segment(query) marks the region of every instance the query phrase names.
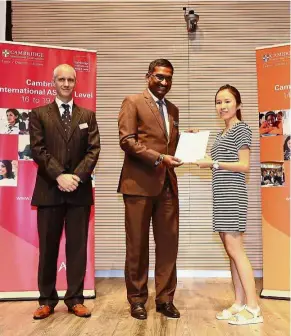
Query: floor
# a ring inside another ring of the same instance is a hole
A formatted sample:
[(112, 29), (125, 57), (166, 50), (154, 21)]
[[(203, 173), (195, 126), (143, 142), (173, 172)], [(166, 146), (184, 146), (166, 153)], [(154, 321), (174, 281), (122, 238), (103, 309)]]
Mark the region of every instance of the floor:
[[(146, 306), (149, 318), (145, 321), (140, 321), (132, 318), (129, 313), (129, 306), (127, 302), (123, 278), (97, 278), (96, 283), (97, 298), (93, 300), (87, 300), (86, 304), (92, 311), (92, 317), (87, 319), (79, 318), (67, 312), (66, 307), (61, 300), (57, 307), (54, 314), (45, 320), (37, 321), (32, 319), (33, 312), (37, 307), (37, 301), (0, 302), (0, 336), (7, 336), (86, 336), (135, 336), (144, 336), (148, 335), (155, 336), (266, 336), (285, 336), (290, 335), (290, 301), (279, 300), (260, 299), (260, 304), (264, 318), (264, 324), (246, 326), (231, 326), (225, 321), (219, 321), (215, 319), (215, 313), (232, 304), (233, 296), (232, 287), (229, 279), (203, 279), (191, 278), (179, 279), (174, 303), (181, 313), (181, 318), (176, 320), (166, 318), (155, 311), (154, 290), (154, 283), (152, 279), (149, 280), (149, 290), (150, 296)], [(259, 295), (262, 285), (262, 280), (257, 280), (257, 290)]]

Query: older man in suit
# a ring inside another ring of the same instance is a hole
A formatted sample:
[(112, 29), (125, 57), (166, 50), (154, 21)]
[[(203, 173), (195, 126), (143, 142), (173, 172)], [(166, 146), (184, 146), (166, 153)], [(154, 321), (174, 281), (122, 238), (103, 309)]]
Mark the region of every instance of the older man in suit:
[(31, 110), (29, 127), (32, 156), (38, 167), (36, 182), (31, 204), (37, 207), (37, 220), (39, 239), (39, 258), (38, 281), (40, 295), (39, 302), (40, 306), (34, 313), (34, 319), (44, 319), (54, 312), (54, 308), (58, 302), (58, 295), (56, 289), (56, 278), (58, 251), (63, 228), (65, 225), (66, 243), (66, 264), (68, 288), (64, 299), (69, 311), (80, 317), (87, 317), (91, 315), (88, 309), (83, 305), (84, 299), (83, 295), (84, 279), (86, 270), (87, 244), (90, 209), (93, 202), (91, 176), (97, 161), (100, 150), (100, 138), (95, 113), (76, 105), (73, 101), (73, 93), (76, 83), (76, 72), (70, 65), (62, 64), (55, 68), (53, 78), (57, 94), (53, 103)]
[(127, 297), (131, 307), (131, 316), (138, 319), (147, 319), (147, 314), (145, 306), (148, 296), (148, 290), (147, 286), (149, 263), (149, 230), (151, 218), (156, 246), (155, 282), (156, 286), (156, 310), (171, 318), (179, 318), (180, 314), (173, 303), (173, 299), (177, 281), (176, 272), (176, 262), (178, 247), (178, 219), (179, 213), (177, 180), (174, 169), (183, 163), (174, 156), (178, 140), (179, 113), (176, 106), (164, 98), (171, 88), (173, 73), (173, 66), (168, 60), (159, 59), (150, 63), (146, 77), (148, 88), (142, 93), (126, 97), (123, 102), (119, 116), (119, 125), (120, 145), (125, 154), (118, 190), (123, 196), (125, 207), (126, 250), (125, 277), (127, 289)]

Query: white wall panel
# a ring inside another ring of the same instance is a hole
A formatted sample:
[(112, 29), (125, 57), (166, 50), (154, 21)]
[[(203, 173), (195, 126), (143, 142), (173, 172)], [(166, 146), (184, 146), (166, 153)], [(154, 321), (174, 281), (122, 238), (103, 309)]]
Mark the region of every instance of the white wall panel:
[[(245, 239), (246, 249), (255, 269), (262, 269), (259, 148), (255, 47), (288, 42), (290, 33), (289, 1), (199, 1), (193, 2), (169, 1), (130, 1), (13, 1), (13, 40), (92, 49), (98, 52), (97, 117), (101, 133), (102, 151), (97, 167), (96, 190), (96, 227), (95, 231), (96, 249), (96, 270), (123, 269), (125, 254), (124, 213), (122, 197), (116, 193), (124, 153), (119, 149), (117, 119), (120, 106), (125, 95), (140, 92), (146, 87), (144, 78), (149, 62), (156, 58), (168, 58), (175, 67), (173, 87), (168, 96), (180, 109), (180, 120), (181, 130), (191, 127), (211, 130), (209, 149), (213, 142), (214, 136), (224, 126), (216, 117), (214, 106), (214, 97), (217, 89), (226, 82), (236, 86), (241, 92), (244, 106), (242, 111), (244, 119), (253, 129), (253, 142), (251, 156), (251, 169), (248, 179), (249, 201), (248, 228)], [(212, 233), (212, 200), (210, 172), (197, 169), (193, 166), (186, 165), (177, 169), (180, 192), (180, 237), (178, 269), (187, 270), (228, 270), (228, 263), (217, 234)], [(196, 33), (188, 36), (182, 6), (191, 6), (200, 16), (199, 27)], [(153, 258), (154, 245), (151, 239), (151, 268), (153, 268)]]

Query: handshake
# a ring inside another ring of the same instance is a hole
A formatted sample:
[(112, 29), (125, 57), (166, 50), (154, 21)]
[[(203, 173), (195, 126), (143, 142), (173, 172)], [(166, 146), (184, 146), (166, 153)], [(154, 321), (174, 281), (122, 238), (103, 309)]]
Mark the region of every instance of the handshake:
[(81, 181), (79, 177), (77, 175), (71, 174), (60, 174), (57, 178), (58, 186), (59, 190), (63, 191), (64, 192), (71, 192), (76, 190), (78, 186)]

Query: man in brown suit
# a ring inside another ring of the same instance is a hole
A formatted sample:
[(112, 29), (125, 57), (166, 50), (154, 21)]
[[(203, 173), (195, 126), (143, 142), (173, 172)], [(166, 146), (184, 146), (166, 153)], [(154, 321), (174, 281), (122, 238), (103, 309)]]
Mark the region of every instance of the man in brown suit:
[(97, 161), (100, 150), (100, 138), (95, 113), (76, 105), (73, 101), (73, 93), (76, 83), (76, 72), (70, 65), (62, 64), (55, 68), (53, 78), (57, 95), (53, 103), (31, 110), (29, 126), (32, 156), (38, 167), (36, 182), (31, 204), (37, 207), (37, 220), (39, 239), (39, 258), (38, 281), (40, 295), (39, 302), (40, 306), (34, 313), (34, 319), (44, 319), (54, 312), (54, 308), (58, 302), (58, 295), (55, 287), (56, 283), (57, 261), (60, 241), (64, 225), (66, 237), (66, 264), (68, 288), (64, 299), (69, 311), (80, 317), (88, 317), (92, 314), (84, 305), (83, 289), (86, 270), (87, 250), (87, 242), (90, 210), (93, 203), (91, 176)]
[(159, 59), (150, 63), (146, 79), (149, 87), (142, 93), (126, 97), (123, 102), (119, 116), (119, 127), (120, 145), (125, 154), (118, 190), (123, 196), (125, 207), (126, 250), (125, 277), (128, 300), (131, 306), (131, 315), (138, 319), (147, 319), (147, 314), (145, 306), (148, 296), (148, 290), (147, 286), (149, 263), (149, 230), (151, 218), (156, 246), (155, 282), (156, 286), (156, 310), (168, 317), (175, 318), (180, 317), (180, 313), (173, 304), (173, 299), (177, 281), (176, 272), (176, 262), (178, 247), (178, 219), (179, 213), (177, 179), (173, 168), (182, 164), (180, 160), (174, 157), (179, 135), (178, 129), (179, 121), (178, 108), (164, 97), (171, 88), (173, 72), (173, 66), (168, 60)]

